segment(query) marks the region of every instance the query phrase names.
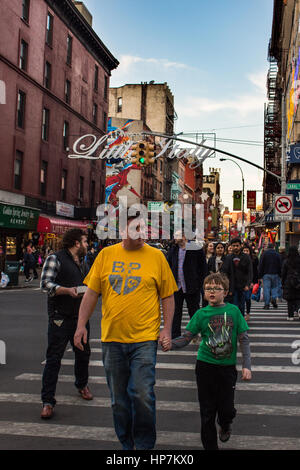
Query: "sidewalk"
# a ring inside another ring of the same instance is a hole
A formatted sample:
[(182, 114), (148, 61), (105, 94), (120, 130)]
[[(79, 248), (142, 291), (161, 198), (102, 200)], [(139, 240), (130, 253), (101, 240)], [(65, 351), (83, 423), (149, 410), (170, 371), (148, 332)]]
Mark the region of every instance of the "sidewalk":
[(40, 287), (40, 282), (41, 268), (37, 268), (38, 275), (38, 279), (34, 279), (30, 282), (29, 283), (25, 283), (25, 278), (24, 273), (19, 273), (18, 284), (17, 286), (12, 285), (11, 287), (8, 283), (7, 287), (0, 289), (1, 291), (10, 290), (27, 289), (31, 288), (35, 288), (36, 289)]

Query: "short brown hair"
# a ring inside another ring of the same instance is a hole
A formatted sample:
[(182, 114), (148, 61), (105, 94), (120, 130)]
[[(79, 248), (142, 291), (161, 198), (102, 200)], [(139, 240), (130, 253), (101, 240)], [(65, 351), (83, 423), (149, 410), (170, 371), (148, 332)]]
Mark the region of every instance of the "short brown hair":
[(65, 249), (73, 248), (75, 245), (77, 241), (81, 243), (82, 239), (83, 236), (87, 236), (85, 232), (84, 231), (80, 229), (74, 228), (75, 229), (71, 229), (66, 232), (65, 233), (62, 240), (62, 248)]
[(229, 289), (229, 280), (225, 274), (217, 273), (213, 273), (209, 275), (204, 279), (204, 283), (203, 285), (205, 289), (205, 285), (212, 283), (214, 283), (223, 287), (225, 291), (228, 291)]

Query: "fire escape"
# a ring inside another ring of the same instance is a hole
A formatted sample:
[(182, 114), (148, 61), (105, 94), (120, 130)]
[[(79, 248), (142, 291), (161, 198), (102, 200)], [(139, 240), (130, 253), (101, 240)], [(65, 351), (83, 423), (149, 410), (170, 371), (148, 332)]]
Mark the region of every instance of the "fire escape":
[[(281, 96), (281, 90), (278, 84), (278, 71), (277, 60), (269, 55), (269, 60), (270, 64), (267, 79), (268, 102), (265, 106), (264, 117), (264, 165), (266, 169), (278, 175), (281, 174)], [(272, 195), (275, 193), (280, 193), (280, 184), (278, 179), (267, 173), (265, 173), (264, 180), (264, 211), (272, 204)]]

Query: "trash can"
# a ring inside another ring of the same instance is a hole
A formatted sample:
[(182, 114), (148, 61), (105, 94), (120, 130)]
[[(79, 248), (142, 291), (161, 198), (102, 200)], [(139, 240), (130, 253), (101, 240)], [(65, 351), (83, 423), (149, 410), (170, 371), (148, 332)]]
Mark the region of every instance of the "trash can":
[(20, 266), (19, 261), (6, 261), (5, 266), (5, 271), (4, 271), (9, 277), (10, 281), (8, 285), (11, 286), (16, 286), (18, 285), (19, 275), (19, 270)]

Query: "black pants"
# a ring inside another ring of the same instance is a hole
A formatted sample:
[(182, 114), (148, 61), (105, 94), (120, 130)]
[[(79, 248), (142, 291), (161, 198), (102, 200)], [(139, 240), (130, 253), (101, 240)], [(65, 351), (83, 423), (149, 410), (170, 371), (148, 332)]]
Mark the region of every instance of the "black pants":
[(192, 294), (183, 293), (182, 288), (180, 290), (174, 293), (175, 307), (173, 322), (172, 327), (172, 338), (177, 338), (175, 337), (181, 336), (181, 328), (182, 314), (183, 304), (184, 300), (186, 300), (188, 311), (188, 313), (191, 319), (194, 314), (200, 307), (200, 290)]
[(297, 300), (288, 300), (288, 316), (290, 317), (294, 317), (295, 312), (297, 316), (298, 312), (299, 308), (300, 310), (300, 299), (295, 299)]
[(228, 429), (236, 414), (236, 410), (234, 407), (234, 394), (237, 377), (237, 373), (235, 365), (225, 366), (211, 364), (197, 360), (196, 369), (196, 373), (198, 392), (198, 397), (200, 406), (201, 426), (201, 438), (203, 446), (205, 450), (218, 450), (217, 432), (216, 423), (216, 417), (221, 428), (225, 431)]
[[(75, 385), (79, 390), (85, 387), (88, 382), (88, 371), (90, 352), (89, 341), (84, 347), (84, 352), (74, 346), (74, 335), (77, 325), (77, 318), (67, 318), (69, 319), (64, 319), (61, 325), (55, 323), (56, 319), (49, 319), (48, 332), (48, 346), (46, 356), (46, 364), (43, 372), (41, 398), (43, 403), (47, 403), (54, 406), (56, 403), (55, 394), (59, 371), (61, 366), (61, 361), (68, 343), (70, 341), (75, 354), (75, 364), (74, 368), (75, 376)], [(89, 340), (89, 324), (87, 324), (88, 338)]]

